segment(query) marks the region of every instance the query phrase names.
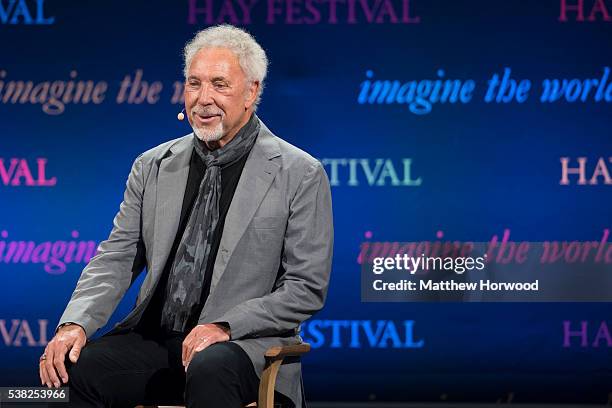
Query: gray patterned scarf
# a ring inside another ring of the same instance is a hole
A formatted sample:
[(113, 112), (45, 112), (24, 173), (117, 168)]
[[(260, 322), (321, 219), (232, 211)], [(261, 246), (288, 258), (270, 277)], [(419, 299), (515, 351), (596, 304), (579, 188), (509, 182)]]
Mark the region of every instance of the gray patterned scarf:
[(166, 288), (166, 297), (162, 311), (162, 326), (170, 330), (184, 332), (188, 321), (200, 301), (205, 272), (207, 267), (214, 233), (219, 219), (219, 202), (221, 195), (222, 184), (221, 179), (221, 169), (231, 165), (239, 160), (250, 151), (255, 142), (260, 126), (258, 118), (253, 113), (250, 120), (242, 127), (231, 141), (221, 148), (211, 151), (194, 135), (194, 148), (206, 166), (206, 170), (200, 185), (198, 194), (177, 250)]

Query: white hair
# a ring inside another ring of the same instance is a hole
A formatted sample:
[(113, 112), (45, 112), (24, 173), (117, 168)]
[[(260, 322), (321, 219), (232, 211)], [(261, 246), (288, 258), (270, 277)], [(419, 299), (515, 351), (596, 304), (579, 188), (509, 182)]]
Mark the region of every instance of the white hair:
[(259, 85), (257, 96), (253, 108), (256, 110), (261, 98), (264, 86), (264, 81), (267, 73), (268, 61), (265, 52), (252, 35), (242, 29), (226, 24), (209, 27), (200, 31), (186, 45), (184, 49), (184, 75), (186, 80), (188, 76), (188, 71), (193, 58), (198, 51), (204, 48), (226, 48), (233, 52), (236, 56), (242, 69), (246, 76), (249, 82), (258, 81)]

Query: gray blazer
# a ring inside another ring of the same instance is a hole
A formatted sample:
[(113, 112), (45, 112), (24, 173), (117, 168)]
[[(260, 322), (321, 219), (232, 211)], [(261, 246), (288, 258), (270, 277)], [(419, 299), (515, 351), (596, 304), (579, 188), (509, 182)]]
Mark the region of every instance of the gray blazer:
[[(199, 318), (199, 323), (227, 322), (231, 329), (231, 340), (243, 348), (252, 360), (256, 373), (260, 376), (264, 366), (264, 352), (270, 346), (300, 343), (299, 325), (323, 307), (326, 296), (332, 262), (333, 234), (331, 192), (326, 174), (319, 161), (276, 136), (262, 122), (259, 136), (247, 159), (227, 215), (217, 257), (215, 261), (209, 296)], [(108, 239), (100, 243), (96, 254), (84, 269), (73, 294), (59, 322), (76, 322), (84, 327), (88, 338), (106, 323), (128, 288), (146, 265), (147, 274), (140, 289), (135, 307), (129, 315), (110, 332), (118, 332), (134, 327), (151, 298), (168, 257), (178, 226), (191, 155), (193, 133), (162, 144), (141, 154), (134, 162), (127, 181), (125, 193)], [(302, 406), (301, 367), (299, 361), (282, 365), (277, 380), (277, 390), (291, 398), (298, 408)]]

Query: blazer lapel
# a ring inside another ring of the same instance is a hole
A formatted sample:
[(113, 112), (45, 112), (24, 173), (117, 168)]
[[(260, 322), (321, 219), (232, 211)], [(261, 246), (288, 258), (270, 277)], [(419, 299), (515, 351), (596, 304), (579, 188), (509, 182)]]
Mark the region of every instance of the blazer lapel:
[(260, 121), (260, 133), (247, 159), (230, 205), (226, 218), (219, 249), (213, 270), (210, 291), (211, 295), (221, 277), (234, 250), (271, 185), (281, 165), (272, 159), (281, 155), (279, 146), (277, 141), (267, 127)]
[(187, 137), (172, 146), (169, 150), (169, 154), (161, 161), (159, 169), (156, 195), (156, 207), (153, 251), (152, 282), (156, 282), (161, 273), (168, 258), (171, 247), (178, 229), (182, 204), (186, 187), (192, 150), (192, 137)]

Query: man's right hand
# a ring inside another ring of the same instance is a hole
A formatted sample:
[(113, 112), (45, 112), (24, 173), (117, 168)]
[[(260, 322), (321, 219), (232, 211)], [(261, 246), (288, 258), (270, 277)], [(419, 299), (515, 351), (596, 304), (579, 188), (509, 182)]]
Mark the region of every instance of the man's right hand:
[(60, 378), (63, 383), (67, 383), (68, 379), (68, 375), (64, 364), (66, 353), (70, 351), (69, 356), (71, 362), (76, 363), (79, 357), (81, 351), (87, 340), (85, 331), (80, 325), (74, 324), (70, 324), (60, 328), (47, 346), (39, 364), (39, 373), (42, 385), (45, 385), (50, 388), (55, 387), (57, 388), (61, 386)]

